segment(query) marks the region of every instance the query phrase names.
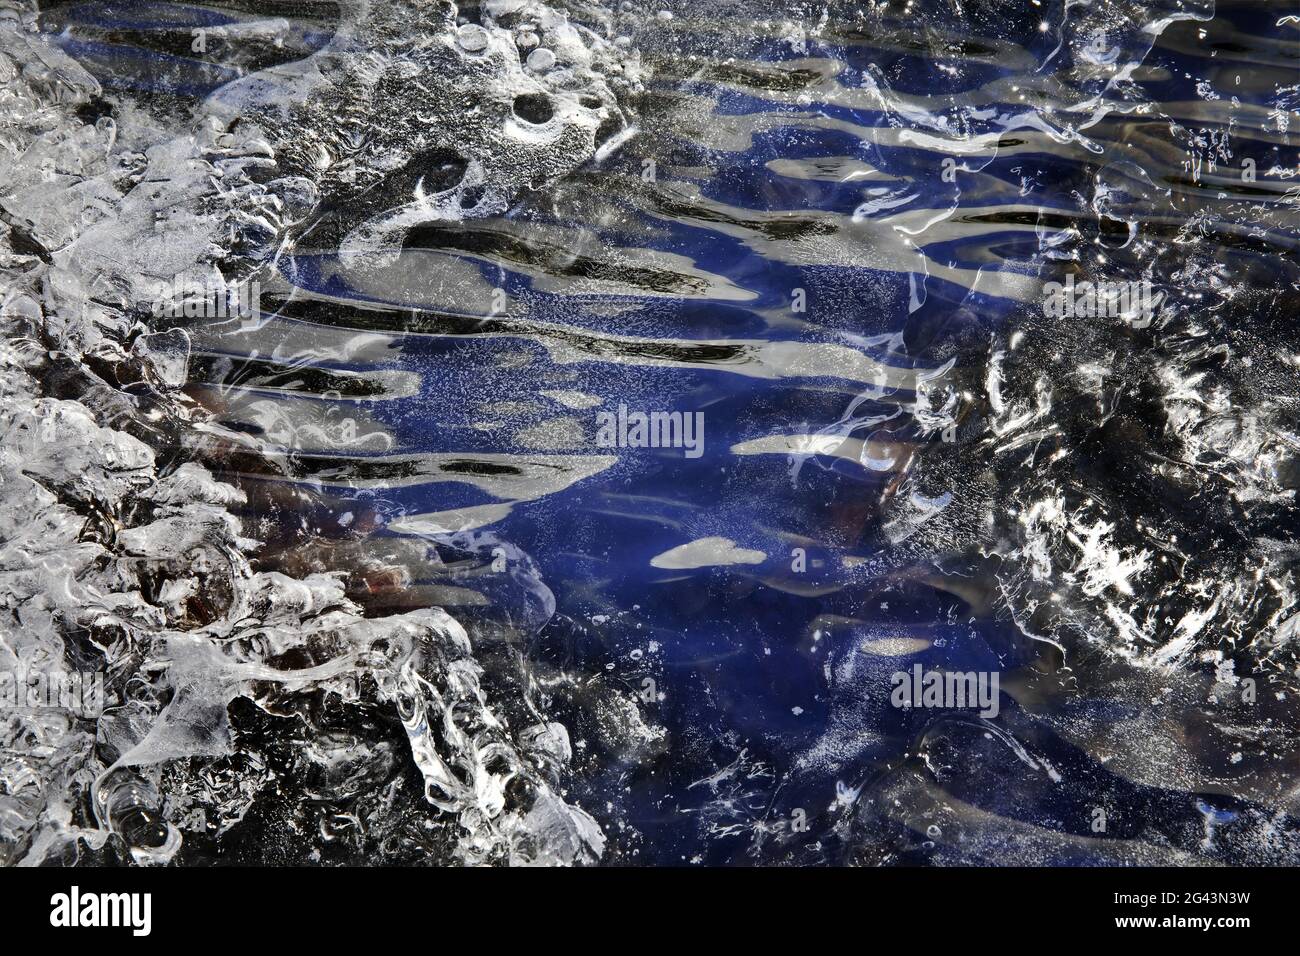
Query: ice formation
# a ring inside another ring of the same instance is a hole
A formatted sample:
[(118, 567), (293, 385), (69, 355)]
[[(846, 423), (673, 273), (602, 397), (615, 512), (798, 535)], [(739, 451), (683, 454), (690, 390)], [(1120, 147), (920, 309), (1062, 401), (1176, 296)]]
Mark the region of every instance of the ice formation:
[[(34, 6), (0, 4), (0, 350), (0, 670), (104, 670), (109, 697), (98, 721), (55, 709), (0, 714), (0, 862), (33, 865), (86, 859), (167, 862), (191, 840), (212, 840), (262, 801), (296, 830), (368, 832), (369, 816), (404, 815), (416, 860), (564, 864), (597, 861), (605, 838), (591, 817), (561, 796), (569, 749), (567, 732), (532, 703), (525, 673), (493, 684), (512, 701), (493, 700), (465, 629), (437, 607), (368, 619), (329, 569), (297, 578), (253, 567), (259, 550), (233, 512), (244, 492), (214, 479), (207, 465), (231, 453), (258, 458), (257, 441), (222, 429), (182, 391), (190, 350), (184, 321), (157, 322), (158, 290), (191, 286), (223, 295), (241, 281), (270, 272), (279, 245), (342, 208), (353, 223), (343, 249), (361, 264), (413, 223), (501, 212), (520, 190), (539, 187), (577, 167), (626, 122), (614, 92), (637, 82), (635, 61), (555, 8), (532, 2), (490, 0), (481, 23), (463, 22), (452, 3), (357, 4), (327, 46), (298, 62), (249, 75), (218, 92), (178, 136), (142, 110), (106, 95), (95, 78), (38, 31)], [(300, 747), (280, 761), (233, 742), (259, 721), (288, 722)], [(280, 812), (274, 806), (278, 779), (317, 780), (319, 804)]]

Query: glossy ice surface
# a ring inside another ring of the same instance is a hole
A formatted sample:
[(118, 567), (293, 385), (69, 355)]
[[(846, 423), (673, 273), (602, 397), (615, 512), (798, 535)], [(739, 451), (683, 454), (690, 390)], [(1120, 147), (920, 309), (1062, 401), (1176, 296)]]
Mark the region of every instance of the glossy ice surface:
[(0, 4), (0, 281), (4, 284), (0, 400), (0, 673), (103, 672), (106, 701), (98, 718), (14, 699), (0, 714), (0, 860), (11, 862), (882, 864), (1296, 863), (1298, 398), (1300, 15), (1245, 0), (817, 3), (327, 2)]

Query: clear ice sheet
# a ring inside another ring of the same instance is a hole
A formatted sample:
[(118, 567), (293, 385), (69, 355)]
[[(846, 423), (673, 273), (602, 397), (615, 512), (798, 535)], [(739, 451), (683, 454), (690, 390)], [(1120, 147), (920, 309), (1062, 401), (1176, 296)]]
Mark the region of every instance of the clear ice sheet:
[[(1296, 711), (1297, 266), (1294, 54), (1300, 22), (1231, 1), (976, 3), (654, 5), (404, 2), (134, 6), (0, 3), (0, 673), (46, 668), (105, 673), (108, 703), (97, 720), (59, 709), (0, 711), (0, 861), (14, 865), (97, 863), (883, 864), (1292, 863), (1300, 861), (1295, 815)], [(698, 463), (595, 446), (593, 412), (619, 406), (705, 410), (707, 445)], [(1000, 673), (1003, 704), (996, 718), (891, 708), (889, 674), (913, 665)], [(1150, 327), (1046, 315), (1042, 286), (1065, 276), (1152, 283), (1164, 297)], [(165, 320), (155, 308), (163, 288), (239, 289), (256, 282), (263, 296), (256, 320)]]

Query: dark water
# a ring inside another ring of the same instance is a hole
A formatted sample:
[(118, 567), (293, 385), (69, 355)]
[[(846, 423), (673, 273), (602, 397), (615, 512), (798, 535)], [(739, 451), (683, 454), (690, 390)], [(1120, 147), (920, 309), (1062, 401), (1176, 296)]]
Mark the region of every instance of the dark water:
[[(375, 616), (433, 604), (462, 622), (483, 662), (524, 660), (530, 695), (569, 731), (574, 755), (567, 795), (602, 824), (610, 863), (1296, 863), (1296, 596), (1297, 204), (1300, 19), (1282, 3), (898, 3), (885, 4), (683, 4), (615, 12), (614, 27), (640, 55), (647, 79), (595, 160), (487, 217), (422, 222), (355, 257), (344, 240), (365, 210), (326, 207), (279, 248), (258, 321), (197, 326), (188, 388), (226, 427), (261, 439), (283, 474), (230, 462), (268, 571), (347, 570), (349, 594)], [(306, 56), (333, 36), (331, 4), (49, 4), (42, 24), (115, 95), (161, 117), (183, 112), (241, 75)], [(913, 667), (999, 676), (998, 713), (892, 706), (890, 675)], [(1045, 315), (1045, 283), (1147, 283), (1162, 302), (1152, 319)], [(702, 448), (602, 447), (597, 413), (618, 410), (702, 414)], [(285, 17), (274, 37), (193, 54), (192, 28)], [(255, 814), (224, 846), (245, 859), (275, 816)], [(413, 186), (396, 175), (367, 194), (370, 209), (398, 206)], [(375, 850), (356, 846), (324, 846), (326, 860)]]

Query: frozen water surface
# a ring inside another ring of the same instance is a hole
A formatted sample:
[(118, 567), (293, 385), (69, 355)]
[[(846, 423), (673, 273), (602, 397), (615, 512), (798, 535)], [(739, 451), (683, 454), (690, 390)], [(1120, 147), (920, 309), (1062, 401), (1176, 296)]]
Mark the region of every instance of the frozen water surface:
[(1297, 488), (1300, 484), (1297, 208), (1300, 19), (1248, 0), (816, 3), (354, 2), (4, 3), (0, 7), (0, 849), (3, 863), (998, 864), (1297, 863)]

